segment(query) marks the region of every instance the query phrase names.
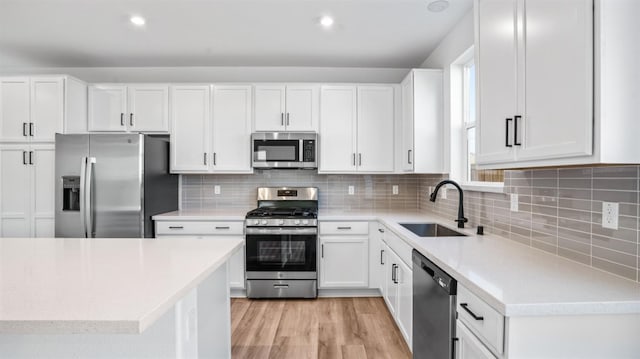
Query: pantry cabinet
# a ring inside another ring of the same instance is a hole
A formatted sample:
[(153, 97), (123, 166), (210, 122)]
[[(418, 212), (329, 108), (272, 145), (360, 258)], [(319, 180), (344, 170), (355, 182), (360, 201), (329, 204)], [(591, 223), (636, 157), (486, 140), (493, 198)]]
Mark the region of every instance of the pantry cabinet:
[(151, 85), (95, 84), (89, 86), (88, 105), (89, 110), (88, 123), (88, 130), (99, 132), (121, 132), (125, 131), (136, 132), (169, 132), (169, 87), (165, 85)]
[(319, 104), (319, 87), (315, 85), (255, 85), (255, 131), (293, 131), (298, 132), (317, 131)]
[(394, 166), (394, 99), (395, 87), (382, 86), (322, 86), (321, 93), (320, 145), (320, 160), (319, 173), (351, 173), (355, 172), (378, 173), (393, 172)]
[(402, 129), (396, 136), (396, 140), (400, 145), (401, 150), (398, 158), (400, 171), (407, 173), (444, 173), (448, 172), (445, 166), (445, 144), (448, 142), (445, 137), (443, 110), (443, 74), (441, 69), (412, 69), (401, 84), (402, 119), (401, 123)]
[(8, 143), (23, 142), (54, 142), (56, 133), (73, 133), (78, 127), (86, 126), (86, 84), (76, 79), (66, 76), (40, 76), (38, 77), (8, 77), (0, 78), (0, 142)]
[(0, 146), (0, 237), (54, 237), (54, 193), (55, 159), (54, 144), (6, 144)]

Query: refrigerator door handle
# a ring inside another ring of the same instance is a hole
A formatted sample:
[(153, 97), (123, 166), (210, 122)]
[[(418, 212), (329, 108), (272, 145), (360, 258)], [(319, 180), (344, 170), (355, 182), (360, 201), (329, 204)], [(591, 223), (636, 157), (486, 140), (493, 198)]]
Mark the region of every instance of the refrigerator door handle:
[(96, 157), (87, 157), (86, 171), (85, 180), (85, 220), (85, 225), (87, 229), (87, 238), (93, 238), (93, 229), (94, 225), (93, 221), (92, 194), (92, 177), (94, 164), (96, 163)]
[(80, 178), (80, 197), (81, 195), (80, 202), (80, 219), (82, 231), (85, 238), (87, 238), (86, 213), (86, 182), (86, 173), (87, 157), (82, 157), (81, 163)]

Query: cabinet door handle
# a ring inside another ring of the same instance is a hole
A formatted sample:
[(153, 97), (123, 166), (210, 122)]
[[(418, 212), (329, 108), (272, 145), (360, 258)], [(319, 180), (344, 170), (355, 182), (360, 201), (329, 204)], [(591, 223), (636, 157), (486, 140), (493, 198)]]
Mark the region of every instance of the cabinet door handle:
[(181, 226), (170, 226), (167, 228), (172, 229), (182, 229), (185, 227)]
[(408, 150), (408, 164), (412, 164), (411, 158), (412, 150), (410, 150), (412, 149)]
[(380, 250), (380, 264), (383, 265), (384, 265), (383, 257), (384, 253), (384, 249)]
[(349, 230), (353, 228), (350, 226), (340, 226), (336, 228), (339, 230)]
[(33, 151), (29, 151), (29, 164), (31, 165), (35, 164), (33, 162), (33, 153), (34, 153)]
[(286, 113), (286, 125), (289, 126), (290, 124), (290, 114), (288, 113)]
[(284, 126), (284, 113), (281, 113), (281, 126)]
[(231, 228), (228, 226), (216, 226), (215, 229), (218, 230), (228, 230)]
[(206, 165), (207, 165), (207, 155), (206, 151), (203, 155), (203, 164)]
[(218, 163), (217, 162), (216, 156), (217, 158), (215, 151), (213, 154), (213, 164), (214, 166)]
[(134, 114), (132, 113), (130, 113), (130, 126), (134, 126)]
[(27, 151), (23, 151), (23, 164), (26, 165), (28, 164), (27, 161), (26, 157)]
[(381, 233), (384, 233), (385, 232), (384, 229), (380, 228), (377, 230)]
[(359, 164), (357, 165), (362, 166), (362, 155), (360, 152), (358, 155), (358, 160)]
[(396, 264), (392, 264), (392, 279), (393, 283), (396, 283), (397, 285), (397, 279), (396, 281), (397, 276), (396, 269), (397, 265)]
[(121, 121), (121, 126), (125, 126), (124, 117), (124, 113), (121, 113), (120, 120), (121, 120), (120, 123)]
[(324, 244), (321, 244), (321, 258), (324, 258)]
[(28, 136), (27, 131), (27, 123), (25, 122), (23, 122), (23, 136), (26, 136), (24, 137)]
[(29, 134), (32, 138), (34, 135), (34, 124), (35, 123), (31, 122), (29, 124)]
[(468, 308), (468, 303), (461, 303), (460, 306), (477, 321), (482, 321), (484, 320), (483, 316), (478, 316), (474, 313)]
[(520, 146), (521, 144), (522, 143), (518, 142), (518, 120), (523, 116), (517, 115), (515, 116), (514, 117), (514, 145), (516, 146)]
[(506, 118), (505, 121), (505, 146), (508, 147), (512, 147), (511, 143), (510, 145), (509, 142), (509, 122), (513, 120), (510, 118)]

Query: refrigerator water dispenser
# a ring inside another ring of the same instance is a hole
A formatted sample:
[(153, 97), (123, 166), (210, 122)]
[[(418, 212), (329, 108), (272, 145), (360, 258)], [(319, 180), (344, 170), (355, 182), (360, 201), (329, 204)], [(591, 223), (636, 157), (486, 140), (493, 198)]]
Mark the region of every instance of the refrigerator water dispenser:
[(63, 186), (63, 211), (80, 211), (80, 176), (62, 176)]

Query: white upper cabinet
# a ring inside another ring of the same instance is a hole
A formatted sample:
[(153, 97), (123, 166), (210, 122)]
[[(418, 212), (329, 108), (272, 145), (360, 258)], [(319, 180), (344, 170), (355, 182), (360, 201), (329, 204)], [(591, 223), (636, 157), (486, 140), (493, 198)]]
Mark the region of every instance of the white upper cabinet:
[(445, 138), (443, 110), (443, 77), (442, 70), (436, 69), (413, 69), (406, 77), (401, 84), (402, 98), (402, 130), (395, 139), (401, 143), (400, 160), (400, 168), (403, 172), (418, 173), (444, 173), (449, 171), (445, 168), (444, 148), (447, 142)]
[(86, 121), (86, 84), (72, 78), (59, 76), (44, 76), (40, 77), (9, 77), (0, 79), (0, 142), (54, 142), (56, 133), (62, 133), (65, 127), (65, 122), (76, 121)]
[(394, 168), (394, 86), (384, 86), (323, 86), (321, 90), (321, 113), (319, 137), (320, 145), (320, 161), (319, 172), (341, 172), (392, 172)]
[(210, 146), (210, 139), (209, 130), (211, 114), (210, 109), (210, 85), (178, 85), (170, 87), (171, 107), (171, 122), (172, 126), (171, 135), (171, 172), (205, 172), (209, 169), (208, 160), (208, 153)]
[(476, 0), (476, 53), (478, 88), (478, 123), (477, 162), (481, 165), (503, 164), (514, 165), (524, 164), (528, 161), (548, 161), (539, 165), (561, 164), (561, 162), (547, 162), (551, 159), (587, 156), (592, 154), (593, 124), (593, 0), (570, 0), (564, 1), (542, 0)]
[(128, 87), (128, 105), (129, 109), (128, 116), (128, 130), (136, 132), (169, 132), (168, 93), (168, 86), (144, 85), (133, 85)]
[(168, 102), (168, 85), (128, 85), (94, 84), (89, 86), (88, 105), (89, 112), (88, 121), (88, 130), (99, 132), (120, 132), (124, 131), (139, 132), (167, 132), (169, 128), (168, 121), (168, 113), (169, 109)]
[(213, 86), (213, 124), (212, 128), (213, 148), (211, 165), (214, 172), (231, 172), (236, 173), (245, 172), (252, 173), (251, 160), (251, 147), (250, 143), (251, 129), (252, 86)]
[(356, 170), (356, 141), (355, 137), (357, 116), (357, 86), (323, 86), (321, 90), (321, 113), (319, 137), (320, 156), (319, 171), (330, 172), (351, 172)]
[(358, 101), (357, 144), (358, 151), (357, 155), (358, 171), (371, 172), (391, 172), (394, 168), (394, 143), (393, 139), (394, 129), (394, 88), (390, 86), (360, 86), (358, 90)]
[(255, 85), (255, 131), (294, 131), (298, 132), (317, 131), (319, 100), (319, 87), (316, 85)]

